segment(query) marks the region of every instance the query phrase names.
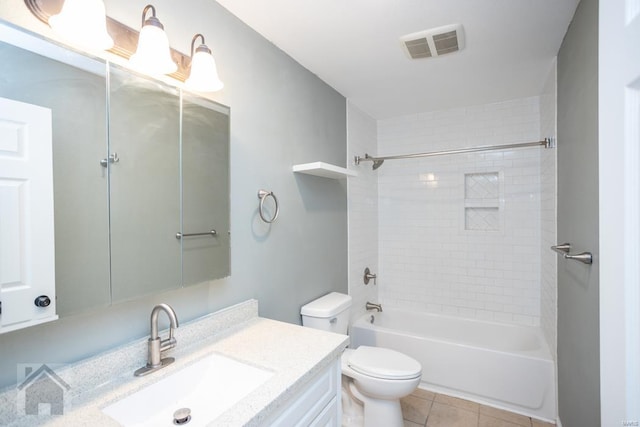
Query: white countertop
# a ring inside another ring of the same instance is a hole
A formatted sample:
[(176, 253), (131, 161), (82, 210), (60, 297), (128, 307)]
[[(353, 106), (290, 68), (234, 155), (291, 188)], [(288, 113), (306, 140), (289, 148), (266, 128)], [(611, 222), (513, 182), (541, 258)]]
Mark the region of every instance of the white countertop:
[(163, 353), (163, 357), (175, 357), (175, 363), (144, 377), (134, 377), (133, 372), (146, 363), (146, 338), (108, 352), (55, 371), (70, 387), (65, 398), (67, 402), (64, 415), (42, 417), (17, 414), (19, 392), (17, 388), (10, 388), (0, 395), (0, 425), (16, 426), (118, 426), (115, 421), (103, 413), (101, 409), (153, 383), (210, 354), (216, 353), (275, 373), (271, 378), (211, 423), (216, 426), (259, 426), (268, 418), (276, 413), (312, 379), (339, 357), (348, 343), (348, 337), (263, 318), (257, 317), (257, 301), (251, 300), (191, 322), (176, 330), (177, 348)]

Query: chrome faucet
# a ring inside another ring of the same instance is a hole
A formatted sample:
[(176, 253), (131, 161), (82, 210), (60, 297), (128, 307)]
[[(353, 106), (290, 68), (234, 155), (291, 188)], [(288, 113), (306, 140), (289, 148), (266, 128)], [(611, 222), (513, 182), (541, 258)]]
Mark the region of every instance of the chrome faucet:
[(379, 312), (383, 312), (381, 304), (377, 304), (366, 301), (366, 310), (375, 310)]
[[(161, 352), (175, 347), (177, 342), (174, 336), (174, 329), (179, 327), (177, 316), (172, 307), (165, 303), (154, 306), (151, 315), (151, 330), (150, 337), (148, 341), (148, 360), (146, 366), (135, 371), (134, 376), (143, 376), (166, 366), (175, 361), (173, 357), (165, 358), (161, 358)], [(158, 329), (158, 318), (160, 311), (164, 311), (167, 315), (170, 321), (169, 338), (164, 340), (160, 340)]]

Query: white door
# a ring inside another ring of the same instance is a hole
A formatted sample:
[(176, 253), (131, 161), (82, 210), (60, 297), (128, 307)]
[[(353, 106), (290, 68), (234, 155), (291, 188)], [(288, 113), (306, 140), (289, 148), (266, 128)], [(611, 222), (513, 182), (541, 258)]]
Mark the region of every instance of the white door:
[(45, 108), (0, 97), (0, 310), (0, 333), (9, 331), (56, 319), (55, 310), (55, 278), (54, 245), (51, 111)]
[(640, 151), (640, 0), (599, 0), (599, 134), (600, 218), (600, 326), (601, 426), (639, 425), (640, 421)]

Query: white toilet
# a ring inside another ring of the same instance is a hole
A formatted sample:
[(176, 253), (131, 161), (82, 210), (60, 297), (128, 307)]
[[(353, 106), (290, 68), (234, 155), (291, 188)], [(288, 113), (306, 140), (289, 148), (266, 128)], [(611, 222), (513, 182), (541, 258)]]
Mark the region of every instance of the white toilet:
[[(411, 394), (421, 381), (421, 366), (418, 361), (394, 350), (376, 347), (361, 346), (356, 349), (346, 349), (341, 358), (343, 381), (347, 376), (349, 391), (364, 405), (364, 427), (403, 427), (403, 419), (400, 404), (400, 398)], [(303, 306), (301, 310), (303, 326), (343, 334), (347, 334), (352, 297), (344, 294), (332, 292)]]

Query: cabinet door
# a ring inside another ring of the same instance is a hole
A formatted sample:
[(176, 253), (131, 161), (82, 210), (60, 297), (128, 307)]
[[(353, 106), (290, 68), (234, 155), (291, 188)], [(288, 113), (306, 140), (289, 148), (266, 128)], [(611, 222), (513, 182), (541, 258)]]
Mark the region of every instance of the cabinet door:
[(110, 70), (109, 115), (109, 140), (111, 161), (107, 164), (110, 170), (111, 270), (112, 302), (117, 302), (181, 286), (181, 241), (175, 237), (180, 230), (180, 182), (179, 178), (180, 160), (180, 99), (176, 89), (134, 75), (112, 66)]
[(215, 236), (209, 235), (191, 236), (182, 238), (183, 252), (183, 282), (185, 286), (225, 277), (230, 274), (229, 213), (230, 209), (229, 186), (229, 116), (227, 108), (184, 94), (183, 99), (182, 134), (182, 154), (183, 234), (198, 234), (215, 230)]
[(296, 427), (336, 425), (341, 413), (340, 376), (341, 378), (340, 358), (314, 378), (299, 394), (286, 404), (283, 410), (270, 421), (265, 424), (271, 427)]
[(319, 415), (310, 423), (310, 427), (338, 427), (342, 424), (339, 419), (339, 412), (337, 400), (337, 397), (334, 397), (325, 407)]

